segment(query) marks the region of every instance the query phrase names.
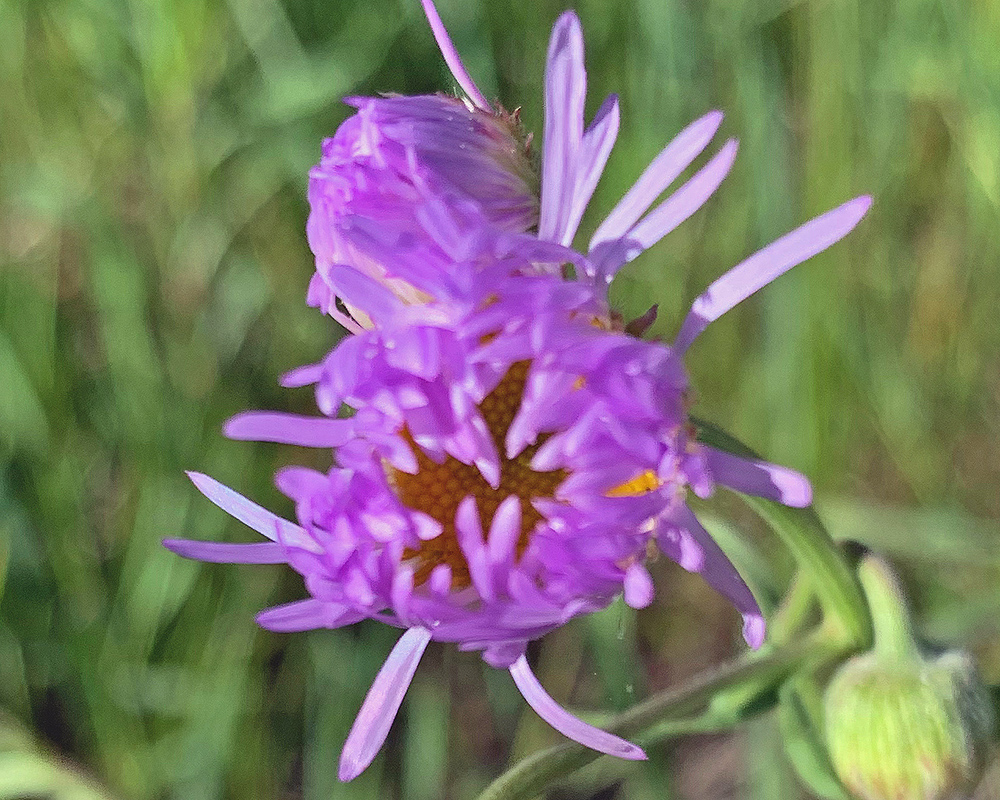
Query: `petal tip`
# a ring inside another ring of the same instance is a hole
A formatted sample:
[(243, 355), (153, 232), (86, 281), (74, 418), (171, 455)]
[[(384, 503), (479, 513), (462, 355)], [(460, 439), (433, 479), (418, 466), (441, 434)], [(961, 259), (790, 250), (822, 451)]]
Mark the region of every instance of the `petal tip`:
[(859, 211), (862, 216), (869, 210), (873, 202), (873, 197), (870, 195), (862, 195), (851, 202)]
[(752, 649), (759, 649), (764, 642), (766, 626), (763, 616), (756, 614), (749, 613), (744, 615), (743, 634), (745, 640)]
[(243, 412), (228, 419), (222, 426), (222, 433), (227, 438), (239, 440), (245, 435), (245, 427), (244, 422), (247, 412)]
[(554, 26), (554, 33), (557, 29), (560, 33), (566, 27), (582, 30), (582, 26), (578, 14), (572, 9), (568, 9), (559, 16)]
[(697, 126), (698, 132), (703, 136), (709, 139), (713, 136), (721, 125), (724, 118), (724, 114), (721, 110), (715, 109), (707, 113), (690, 126), (692, 127)]
[(813, 500), (813, 491), (810, 482), (803, 476), (795, 474), (796, 480), (788, 481), (783, 488), (783, 494), (782, 501), (785, 505), (797, 508), (805, 508), (811, 505)]
[(629, 747), (619, 754), (618, 755), (624, 759), (640, 761), (641, 760), (648, 760), (648, 756), (642, 748), (634, 744), (628, 743)]
[(186, 540), (176, 539), (168, 539), (170, 538), (161, 540), (162, 546), (177, 555), (185, 556), (185, 552), (187, 543)]
[(342, 782), (349, 782), (355, 779), (365, 770), (368, 765), (359, 762), (356, 758), (342, 754), (338, 767), (338, 779)]
[(193, 470), (186, 470), (185, 473), (199, 491), (207, 496), (216, 482), (215, 480), (206, 474)]

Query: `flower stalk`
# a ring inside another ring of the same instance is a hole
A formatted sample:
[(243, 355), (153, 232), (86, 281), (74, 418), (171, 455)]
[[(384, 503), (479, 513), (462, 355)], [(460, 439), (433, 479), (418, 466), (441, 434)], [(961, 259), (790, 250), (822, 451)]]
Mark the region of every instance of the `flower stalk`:
[(874, 629), (874, 651), (881, 660), (913, 660), (920, 655), (914, 637), (913, 628), (897, 577), (883, 560), (873, 557), (864, 558), (858, 568), (858, 575), (870, 607)]
[[(618, 715), (602, 720), (603, 727), (647, 746), (699, 731), (729, 728), (744, 717), (752, 704), (755, 712), (766, 709), (752, 702), (782, 683), (787, 677), (806, 664), (821, 661), (828, 663), (842, 656), (842, 644), (831, 642), (827, 629), (817, 628), (810, 633), (780, 647), (765, 647), (696, 677), (686, 684), (657, 694)], [(522, 760), (498, 778), (478, 796), (478, 800), (528, 800), (598, 758), (602, 754), (573, 743), (565, 743), (543, 750)]]

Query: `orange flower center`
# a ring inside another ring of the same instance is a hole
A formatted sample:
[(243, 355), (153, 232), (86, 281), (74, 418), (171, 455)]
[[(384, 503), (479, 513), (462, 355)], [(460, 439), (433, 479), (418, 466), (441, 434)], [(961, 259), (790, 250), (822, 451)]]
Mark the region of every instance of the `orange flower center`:
[(514, 364), (497, 386), (478, 406), (500, 457), (500, 482), (496, 490), (489, 485), (476, 467), (465, 464), (449, 456), (440, 464), (433, 461), (411, 442), (417, 456), (418, 470), (415, 475), (388, 468), (399, 498), (409, 508), (428, 514), (444, 527), (439, 536), (405, 552), (403, 558), (416, 559), (415, 583), (419, 585), (426, 581), (435, 566), (446, 563), (451, 569), (453, 588), (460, 589), (469, 586), (471, 582), (468, 566), (459, 544), (455, 526), (455, 516), (459, 505), (467, 495), (475, 498), (483, 530), (488, 531), (492, 519), (502, 501), (515, 494), (521, 501), (521, 530), (515, 551), (519, 558), (528, 545), (530, 534), (543, 517), (530, 502), (535, 498), (550, 498), (568, 474), (562, 470), (538, 472), (531, 469), (530, 462), (541, 443), (527, 448), (512, 460), (504, 457), (506, 434), (520, 407), (529, 365), (527, 361)]

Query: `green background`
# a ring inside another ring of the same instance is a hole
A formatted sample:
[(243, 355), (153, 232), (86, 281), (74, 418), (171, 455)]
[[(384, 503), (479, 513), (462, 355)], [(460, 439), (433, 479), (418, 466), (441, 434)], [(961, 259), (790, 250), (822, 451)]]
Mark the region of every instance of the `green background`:
[[(279, 567), (207, 566), (181, 560), (159, 546), (163, 536), (249, 542), (251, 535), (196, 493), (182, 470), (204, 470), (278, 512), (291, 512), (270, 482), (275, 467), (319, 455), (224, 440), (221, 421), (244, 408), (314, 409), (310, 392), (279, 390), (278, 374), (321, 357), (338, 338), (337, 327), (302, 302), (312, 266), (304, 234), (306, 172), (346, 113), (344, 94), (454, 89), (415, 0), (0, 0), (0, 798), (466, 798), (515, 758), (558, 739), (522, 703), (508, 677), (449, 647), (431, 645), (382, 756), (352, 785), (336, 783), (336, 758), (351, 721), (396, 632), (373, 624), (332, 632), (279, 636), (255, 628), (255, 610), (302, 596), (301, 580)], [(728, 114), (719, 135), (742, 140), (736, 167), (706, 208), (620, 274), (612, 295), (627, 317), (660, 303), (656, 334), (671, 337), (690, 302), (715, 276), (787, 230), (860, 193), (874, 194), (874, 209), (848, 239), (777, 282), (711, 327), (688, 355), (701, 416), (725, 426), (770, 458), (808, 472), (834, 535), (861, 540), (897, 558), (928, 641), (972, 650), (987, 681), (1000, 683), (1000, 278), (1000, 5), (990, 0), (758, 0), (585, 0), (577, 5), (587, 39), (591, 114), (609, 91), (622, 96), (622, 133), (584, 225), (581, 242), (670, 137), (712, 107)], [(585, 708), (620, 709), (740, 650), (737, 616), (698, 579), (662, 561), (654, 567), (659, 600), (638, 615), (616, 607), (551, 634), (537, 651), (539, 676), (558, 700)], [(736, 731), (653, 748), (651, 762), (568, 787), (552, 798), (805, 798), (787, 766), (773, 720), (769, 715)], [(440, 11), (477, 82), (541, 135), (544, 46), (562, 3), (441, 0)], [(755, 519), (727, 497), (710, 506), (771, 556), (751, 573), (761, 594), (782, 590), (790, 566)]]

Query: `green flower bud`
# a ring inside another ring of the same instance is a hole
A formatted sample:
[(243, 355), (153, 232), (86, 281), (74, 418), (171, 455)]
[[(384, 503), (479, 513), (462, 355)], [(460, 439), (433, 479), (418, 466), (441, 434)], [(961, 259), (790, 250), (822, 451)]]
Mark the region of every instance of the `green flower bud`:
[(826, 690), (824, 701), (826, 736), (832, 763), (842, 783), (862, 800), (947, 800), (965, 795), (980, 777), (993, 726), (991, 706), (968, 656), (953, 651), (932, 659), (922, 655), (910, 635), (909, 624), (894, 576), (884, 562), (869, 557), (858, 570), (871, 607), (877, 633), (874, 651), (851, 659), (841, 666)]

